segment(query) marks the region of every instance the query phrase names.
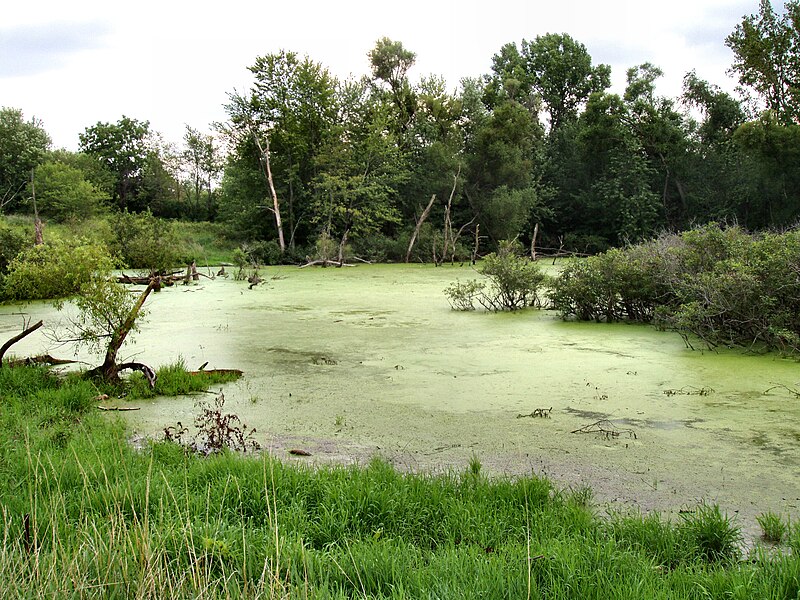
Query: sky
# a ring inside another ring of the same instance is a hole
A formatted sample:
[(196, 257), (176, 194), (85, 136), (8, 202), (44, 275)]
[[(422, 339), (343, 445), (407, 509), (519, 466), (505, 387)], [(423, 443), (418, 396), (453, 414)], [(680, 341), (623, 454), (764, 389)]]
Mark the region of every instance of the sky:
[(211, 131), (211, 123), (225, 120), (224, 104), (230, 91), (247, 92), (253, 77), (247, 69), (257, 57), (287, 49), (309, 57), (340, 78), (369, 74), (368, 51), (385, 35), (418, 55), (410, 79), (431, 75), (443, 76), (453, 92), (463, 77), (477, 77), (490, 72), (492, 56), (505, 44), (550, 33), (566, 33), (585, 45), (595, 64), (610, 64), (614, 91), (623, 92), (627, 68), (650, 61), (665, 73), (656, 90), (664, 96), (678, 97), (684, 75), (694, 69), (699, 77), (732, 92), (736, 82), (726, 73), (734, 58), (723, 42), (745, 15), (758, 12), (758, 0), (548, 0), (492, 0), (406, 0), (388, 3), (377, 0), (210, 1), (140, 0), (134, 3), (87, 0), (31, 0), (8, 3), (0, 14), (0, 106), (22, 109), (25, 118), (37, 117), (53, 139), (53, 147), (77, 150), (79, 133), (99, 122), (117, 122), (123, 115), (146, 121), (169, 142), (180, 143), (187, 124), (202, 131)]

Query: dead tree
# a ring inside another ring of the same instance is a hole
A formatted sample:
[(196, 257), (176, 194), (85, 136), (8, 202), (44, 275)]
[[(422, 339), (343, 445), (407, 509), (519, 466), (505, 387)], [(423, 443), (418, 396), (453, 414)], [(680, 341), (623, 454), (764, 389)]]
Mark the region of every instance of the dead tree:
[(422, 226), (428, 216), (436, 198), (436, 194), (433, 194), (428, 204), (422, 213), (416, 224), (415, 229), (410, 240), (405, 260), (407, 264), (410, 260), (411, 253)]
[(278, 240), (281, 253), (284, 253), (286, 248), (283, 231), (279, 199), (278, 199), (273, 180), (270, 158), (269, 137), (265, 134), (263, 143), (257, 133), (251, 129), (252, 136), (258, 148), (263, 171), (268, 183), (271, 195), (273, 206), (270, 210), (274, 214), (278, 236)]

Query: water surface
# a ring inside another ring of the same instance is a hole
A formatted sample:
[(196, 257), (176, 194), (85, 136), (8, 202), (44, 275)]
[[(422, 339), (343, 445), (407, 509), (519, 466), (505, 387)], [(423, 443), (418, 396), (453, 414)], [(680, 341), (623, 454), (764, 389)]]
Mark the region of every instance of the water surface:
[[(366, 265), (348, 269), (269, 268), (262, 272), (267, 282), (249, 291), (246, 283), (220, 279), (169, 289), (148, 299), (150, 314), (134, 344), (122, 353), (156, 366), (182, 357), (189, 368), (240, 368), (246, 377), (224, 387), (227, 408), (257, 429), (259, 441), (283, 457), (290, 447), (311, 450), (310, 460), (364, 461), (378, 453), (403, 469), (460, 470), (476, 455), (489, 473), (501, 474), (544, 473), (567, 486), (591, 485), (599, 502), (621, 507), (675, 511), (703, 500), (717, 502), (752, 530), (755, 514), (767, 510), (796, 513), (800, 498), (800, 400), (789, 390), (800, 388), (798, 362), (777, 357), (687, 350), (679, 336), (639, 325), (564, 323), (552, 312), (531, 310), (508, 314), (452, 312), (441, 290), (452, 281), (478, 276), (470, 267)], [(135, 430), (151, 436), (175, 421), (191, 422), (197, 396), (140, 403), (141, 411), (125, 415)], [(52, 323), (59, 316), (47, 304), (0, 307), (0, 340), (19, 332), (21, 311)], [(33, 336), (13, 348), (19, 355), (46, 351), (62, 357), (69, 349), (52, 349), (43, 336)], [(571, 432), (604, 419), (620, 436)], [(540, 408), (551, 409), (550, 418), (524, 416)]]

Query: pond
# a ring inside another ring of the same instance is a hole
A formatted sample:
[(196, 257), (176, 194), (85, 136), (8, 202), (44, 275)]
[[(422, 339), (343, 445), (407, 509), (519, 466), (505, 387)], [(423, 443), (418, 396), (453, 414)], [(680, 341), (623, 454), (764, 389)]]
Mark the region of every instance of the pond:
[[(478, 276), (469, 266), (365, 265), (347, 269), (268, 268), (261, 272), (266, 281), (250, 291), (246, 283), (221, 278), (166, 290), (148, 299), (150, 314), (135, 342), (121, 353), (155, 366), (183, 358), (189, 368), (239, 368), (246, 377), (224, 387), (226, 409), (257, 430), (257, 440), (286, 460), (364, 462), (378, 454), (404, 470), (463, 470), (475, 456), (488, 474), (545, 474), (563, 486), (593, 488), (595, 503), (616, 508), (675, 512), (703, 500), (718, 503), (752, 535), (755, 515), (768, 510), (797, 515), (800, 502), (800, 398), (792, 391), (800, 387), (798, 362), (773, 355), (755, 356), (736, 351), (713, 352), (688, 350), (679, 336), (641, 325), (565, 323), (554, 312), (530, 310), (505, 314), (452, 311), (442, 291), (449, 283)], [(124, 416), (139, 434), (156, 435), (168, 424), (192, 422), (197, 396), (136, 403), (142, 409)], [(48, 304), (0, 307), (0, 340), (20, 331), (20, 311), (52, 322), (59, 316)], [(49, 348), (43, 337), (35, 335), (12, 348), (19, 356), (45, 351), (67, 358), (70, 350)], [(604, 432), (574, 433), (601, 420)], [(311, 452), (308, 458), (291, 458), (286, 451), (297, 448)], [(543, 408), (549, 417), (529, 416)]]

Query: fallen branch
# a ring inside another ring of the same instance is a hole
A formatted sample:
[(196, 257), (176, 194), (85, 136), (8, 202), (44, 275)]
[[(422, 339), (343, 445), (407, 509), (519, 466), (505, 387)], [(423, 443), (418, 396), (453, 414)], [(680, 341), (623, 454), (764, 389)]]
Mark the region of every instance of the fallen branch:
[(516, 418), (534, 417), (534, 418), (538, 417), (543, 418), (550, 418), (550, 414), (552, 411), (553, 407), (548, 408), (537, 408), (532, 412), (528, 414), (518, 414)]
[(77, 363), (78, 361), (67, 359), (58, 359), (48, 354), (31, 357), (28, 357), (7, 362), (6, 364), (11, 367), (37, 365), (46, 365), (51, 366)]
[(35, 331), (42, 327), (44, 321), (40, 320), (35, 324), (28, 327), (24, 327), (24, 320), (23, 323), (24, 330), (19, 334), (11, 338), (0, 347), (0, 366), (2, 366), (2, 360), (5, 353), (11, 346)]
[(330, 266), (341, 267), (353, 267), (357, 265), (349, 263), (339, 263), (337, 260), (321, 259), (317, 260), (310, 261), (305, 264), (299, 266), (298, 268), (305, 268), (311, 266), (321, 266), (326, 267)]
[(572, 434), (579, 433), (583, 434), (588, 433), (599, 433), (607, 439), (614, 439), (620, 437), (621, 434), (626, 434), (633, 439), (637, 439), (636, 433), (631, 429), (619, 429), (610, 420), (599, 420), (595, 422), (584, 426), (571, 432)]
[(776, 384), (764, 391), (763, 394), (766, 395), (771, 391), (775, 389), (782, 389), (792, 394), (796, 397), (800, 398), (800, 393), (797, 389), (791, 388), (784, 384)]

